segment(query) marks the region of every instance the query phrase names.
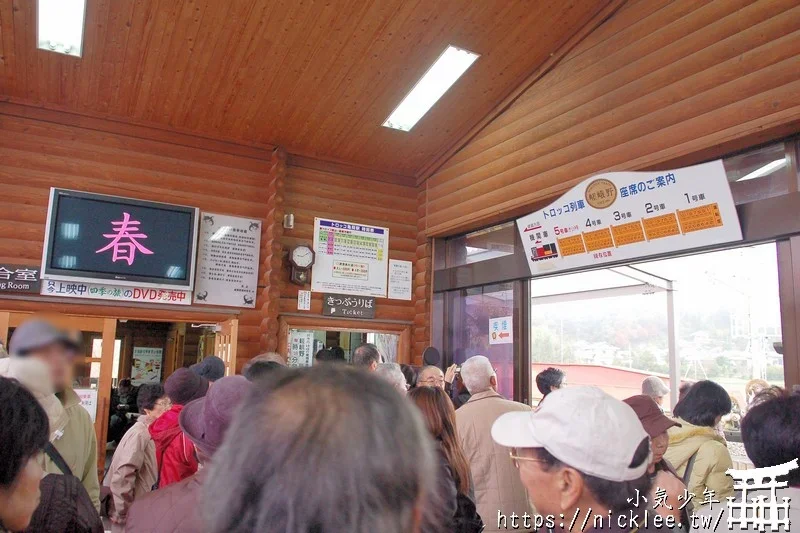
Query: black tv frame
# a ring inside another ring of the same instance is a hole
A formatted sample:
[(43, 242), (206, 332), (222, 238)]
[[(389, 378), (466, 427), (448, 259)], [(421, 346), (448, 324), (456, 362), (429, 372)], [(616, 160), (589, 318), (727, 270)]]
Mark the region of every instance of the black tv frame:
[[(194, 287), (199, 233), (199, 208), (109, 195), (57, 188), (53, 187), (50, 191), (44, 246), (42, 256), (41, 277), (44, 280), (75, 281), (130, 286), (134, 285), (154, 288), (192, 291)], [(167, 282), (166, 278), (133, 275), (128, 276), (124, 275), (83, 270), (63, 269), (50, 266), (50, 258), (57, 228), (54, 222), (58, 207), (58, 201), (63, 197), (72, 197), (137, 206), (188, 212), (191, 216), (192, 234), (191, 252), (186, 279)]]

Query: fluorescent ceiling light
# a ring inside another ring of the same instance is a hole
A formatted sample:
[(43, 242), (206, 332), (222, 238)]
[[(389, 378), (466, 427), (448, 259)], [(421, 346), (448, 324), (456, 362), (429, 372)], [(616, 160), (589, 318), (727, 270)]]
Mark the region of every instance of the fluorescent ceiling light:
[(82, 50), (85, 16), (85, 8), (86, 0), (38, 0), (37, 10), (38, 22), (38, 32), (37, 36), (38, 48), (45, 50), (78, 57), (82, 56)]
[(479, 55), (469, 51), (455, 47), (451, 45), (444, 51), (383, 124), (384, 127), (405, 131), (410, 131), (414, 126), (477, 59)]
[(777, 169), (781, 168), (787, 164), (788, 163), (785, 157), (779, 160), (775, 160), (765, 165), (754, 171), (747, 174), (741, 178), (735, 181), (744, 181), (753, 179), (761, 177), (771, 173)]

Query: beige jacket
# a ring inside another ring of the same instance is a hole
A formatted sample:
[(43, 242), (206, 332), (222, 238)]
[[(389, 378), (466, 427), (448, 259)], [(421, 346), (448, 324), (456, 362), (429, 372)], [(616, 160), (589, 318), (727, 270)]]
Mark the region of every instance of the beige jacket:
[(684, 476), (689, 459), (696, 453), (696, 457), (690, 476), (686, 484), (690, 494), (694, 494), (693, 502), (696, 508), (704, 501), (704, 491), (708, 489), (714, 491), (714, 499), (724, 502), (728, 496), (733, 496), (733, 479), (726, 474), (726, 470), (733, 467), (732, 461), (724, 439), (711, 427), (696, 426), (678, 418), (683, 427), (673, 427), (668, 430), (669, 440), (669, 446), (664, 456), (676, 470), (679, 476)]
[(469, 401), (456, 411), (457, 431), (463, 450), (470, 465), (473, 477), (477, 510), (486, 526), (485, 531), (505, 531), (504, 527), (498, 527), (498, 514), (504, 515), (510, 524), (510, 514), (515, 513), (521, 517), (525, 512), (532, 513), (525, 489), (520, 480), (519, 473), (509, 456), (509, 449), (496, 444), (491, 437), (491, 429), (494, 422), (503, 414), (515, 411), (529, 411), (530, 407), (520, 403), (509, 401), (493, 390), (473, 394)]
[[(81, 406), (79, 397), (73, 390), (68, 389), (61, 393), (57, 394), (67, 414), (68, 420), (61, 437), (54, 440), (53, 444), (65, 461), (74, 475), (80, 479), (95, 507), (99, 512), (99, 482), (97, 468), (97, 444), (94, 426), (88, 412)], [(45, 456), (44, 468), (46, 473), (62, 474), (61, 470), (55, 465), (49, 457)]]
[(157, 481), (158, 471), (155, 444), (150, 435), (148, 428), (155, 418), (149, 416), (141, 415), (133, 426), (125, 434), (114, 453), (111, 465), (104, 481), (105, 486), (110, 487), (113, 499), (113, 508), (110, 514), (116, 518), (124, 521), (133, 502), (149, 492)]

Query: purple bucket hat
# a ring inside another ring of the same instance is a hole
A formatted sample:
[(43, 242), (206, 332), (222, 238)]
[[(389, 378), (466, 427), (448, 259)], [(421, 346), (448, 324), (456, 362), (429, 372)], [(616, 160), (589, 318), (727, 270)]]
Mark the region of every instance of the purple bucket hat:
[(182, 430), (201, 452), (210, 457), (222, 443), (228, 428), (244, 397), (250, 389), (251, 384), (245, 377), (238, 375), (221, 378), (210, 388), (206, 396), (185, 405), (179, 416), (179, 423)]

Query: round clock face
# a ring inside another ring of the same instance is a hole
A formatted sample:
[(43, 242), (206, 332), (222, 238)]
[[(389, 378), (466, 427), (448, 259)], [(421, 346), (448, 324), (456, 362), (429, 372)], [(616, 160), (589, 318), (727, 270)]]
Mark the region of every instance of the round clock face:
[(307, 268), (311, 266), (313, 262), (313, 251), (309, 247), (305, 246), (297, 246), (292, 252), (292, 259), (295, 265), (300, 268)]

